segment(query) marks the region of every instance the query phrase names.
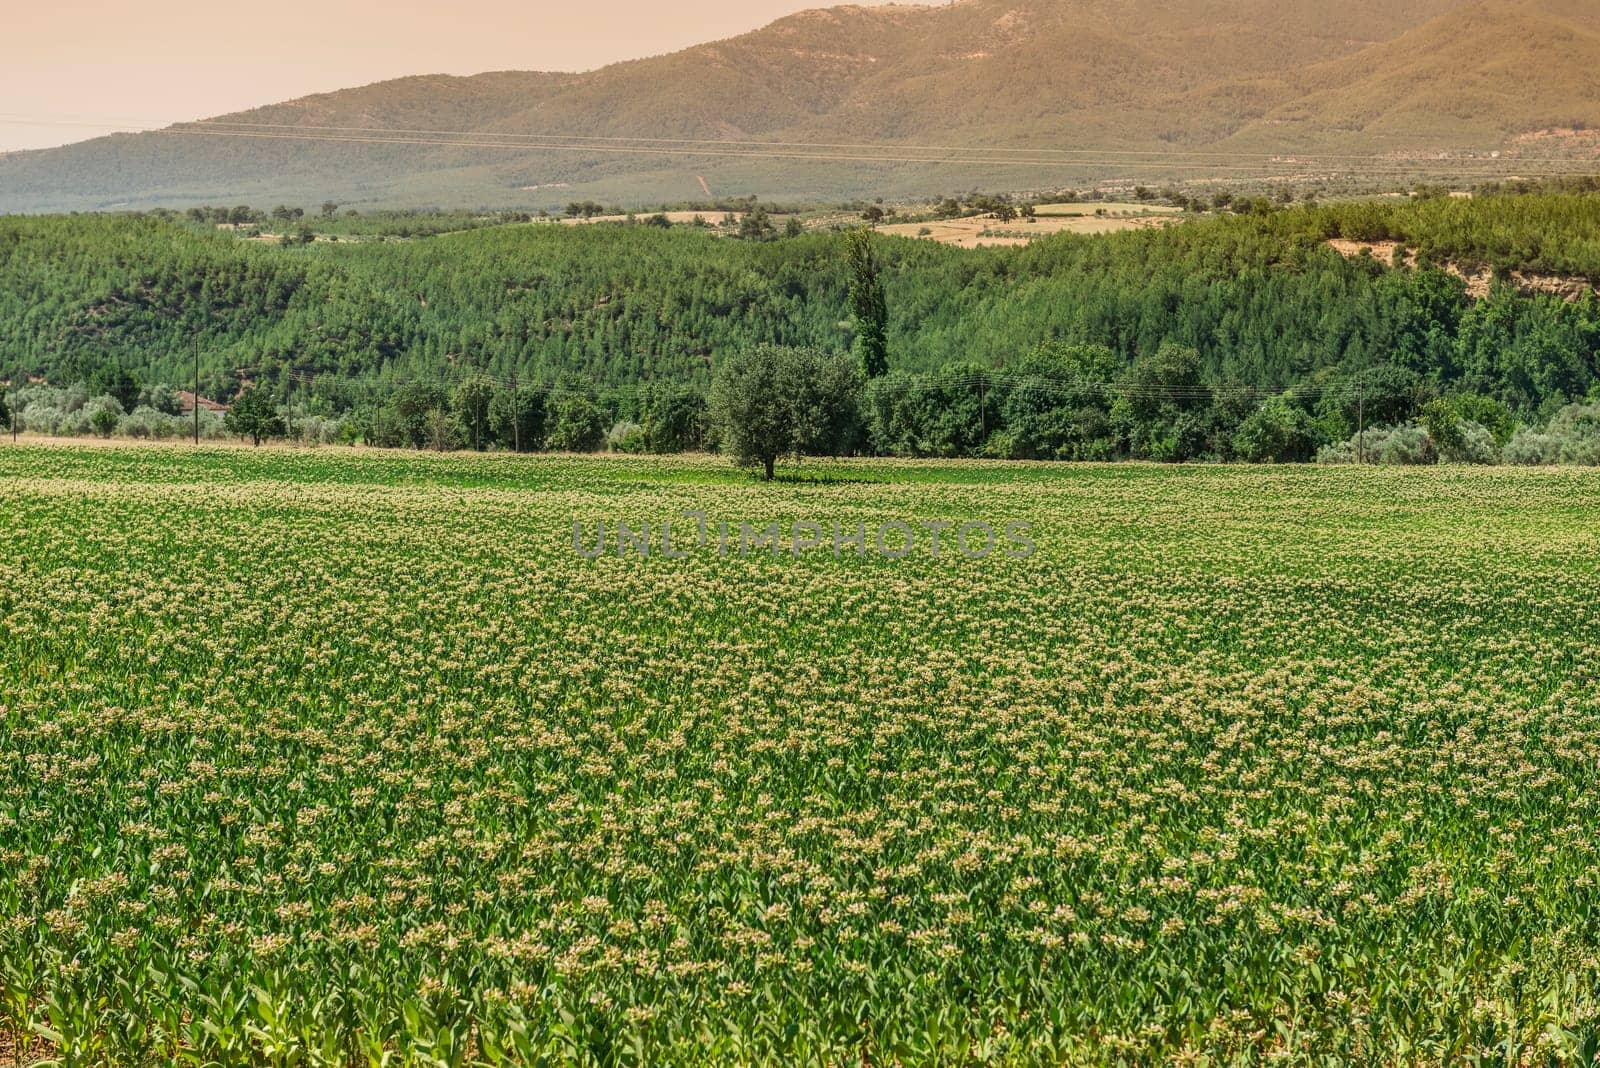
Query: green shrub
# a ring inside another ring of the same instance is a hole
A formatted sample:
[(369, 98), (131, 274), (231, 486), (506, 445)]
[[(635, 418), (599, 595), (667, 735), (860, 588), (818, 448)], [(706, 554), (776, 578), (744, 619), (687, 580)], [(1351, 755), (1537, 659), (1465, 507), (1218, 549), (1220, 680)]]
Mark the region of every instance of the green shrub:
[(1474, 421), (1463, 420), (1456, 424), (1455, 442), (1448, 447), (1438, 446), (1439, 458), (1445, 462), (1480, 465), (1492, 465), (1501, 462), (1501, 450), (1489, 429)]
[(1551, 435), (1525, 428), (1519, 428), (1502, 451), (1502, 462), (1522, 466), (1552, 466), (1559, 463), (1561, 458), (1561, 442)]
[(1262, 404), (1240, 427), (1233, 437), (1232, 446), (1237, 458), (1246, 462), (1257, 463), (1269, 462), (1282, 463), (1306, 462), (1314, 457), (1317, 451), (1315, 429), (1308, 414), (1282, 397), (1274, 397)]
[(102, 407), (94, 411), (89, 418), (89, 425), (96, 435), (108, 439), (118, 426), (120, 418), (116, 411), (108, 407)]
[(614, 425), (606, 434), (606, 444), (611, 451), (630, 454), (640, 454), (648, 451), (648, 438), (644, 426), (638, 423), (629, 421), (621, 421)]
[(606, 434), (603, 414), (596, 403), (585, 395), (574, 393), (560, 393), (550, 402), (550, 422), (547, 430), (546, 447), (554, 451), (577, 452), (595, 452), (604, 443)]

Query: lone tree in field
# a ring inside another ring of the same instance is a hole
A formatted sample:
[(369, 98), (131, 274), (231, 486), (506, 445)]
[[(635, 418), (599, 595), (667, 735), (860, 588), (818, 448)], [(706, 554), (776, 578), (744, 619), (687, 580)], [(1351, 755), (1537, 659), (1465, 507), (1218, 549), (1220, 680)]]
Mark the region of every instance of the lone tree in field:
[(723, 447), (739, 465), (762, 468), (767, 481), (773, 480), (778, 457), (806, 455), (838, 455), (850, 450), (858, 437), (860, 374), (848, 358), (813, 349), (763, 345), (734, 354), (718, 366), (709, 398), (709, 422), (720, 434)]
[(856, 331), (855, 349), (863, 375), (869, 380), (879, 377), (887, 372), (887, 308), (869, 229), (851, 230), (846, 236), (846, 247), (849, 269), (849, 304)]
[(249, 437), (254, 446), (259, 446), (264, 439), (280, 436), (286, 433), (286, 427), (276, 405), (264, 389), (257, 388), (249, 389), (231, 406), (224, 419), (224, 427), (228, 432)]

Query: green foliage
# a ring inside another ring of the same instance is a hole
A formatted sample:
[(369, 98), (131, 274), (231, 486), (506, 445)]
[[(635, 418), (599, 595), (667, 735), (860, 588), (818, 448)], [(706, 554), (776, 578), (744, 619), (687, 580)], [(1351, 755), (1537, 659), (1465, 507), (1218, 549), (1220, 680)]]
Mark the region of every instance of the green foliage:
[(1122, 372), (1122, 361), (1106, 346), (1051, 342), (1040, 346), (1020, 365), (1017, 375), (1000, 395), (1004, 432), (987, 450), (993, 455), (1016, 459), (1109, 460), (1126, 453), (1127, 444), (1111, 419), (1115, 380)]
[(773, 479), (776, 459), (787, 456), (846, 454), (856, 445), (859, 433), (858, 397), (861, 384), (858, 373), (847, 359), (815, 349), (761, 345), (729, 357), (719, 365), (709, 398), (709, 420), (718, 429), (723, 447), (738, 464), (762, 468), (767, 481)]
[(1318, 446), (1316, 430), (1308, 414), (1301, 408), (1282, 397), (1275, 397), (1265, 402), (1241, 424), (1233, 439), (1233, 450), (1236, 457), (1245, 462), (1303, 463), (1315, 457)]
[(120, 415), (116, 409), (108, 407), (103, 407), (94, 411), (89, 420), (89, 427), (101, 438), (109, 438), (120, 422)]
[(848, 296), (851, 315), (855, 330), (855, 350), (864, 378), (871, 381), (888, 371), (887, 346), (888, 312), (874, 249), (872, 233), (866, 229), (853, 229), (846, 234), (845, 244), (849, 275)]
[(1355, 369), (1340, 382), (1341, 388), (1325, 396), (1322, 407), (1346, 432), (1358, 430), (1362, 426), (1396, 425), (1410, 420), (1418, 414), (1428, 390), (1421, 375), (1414, 370), (1389, 364)]
[(1213, 394), (1203, 378), (1201, 354), (1194, 348), (1166, 343), (1149, 356), (1136, 359), (1125, 374), (1110, 416), (1127, 437), (1132, 456), (1166, 462), (1180, 462), (1216, 452), (1210, 437), (1213, 427), (1209, 418)]
[(705, 443), (707, 417), (705, 396), (693, 388), (679, 387), (658, 387), (646, 392), (643, 407), (645, 437), (648, 450), (655, 453), (675, 453), (702, 448)]
[(645, 427), (640, 424), (626, 420), (616, 424), (606, 432), (605, 439), (606, 446), (610, 451), (626, 454), (642, 454), (649, 451), (649, 443)]
[(369, 438), (372, 444), (384, 447), (402, 447), (421, 448), (437, 444), (441, 437), (439, 423), (448, 408), (449, 395), (440, 383), (427, 381), (417, 381), (403, 384), (395, 390), (387, 402), (373, 415)]
[(1397, 426), (1384, 426), (1369, 428), (1357, 438), (1353, 438), (1324, 447), (1317, 455), (1317, 462), (1327, 464), (1363, 463), (1396, 466), (1415, 466), (1436, 464), (1440, 457), (1439, 450), (1428, 433), (1423, 427), (1408, 423)]
[(495, 441), (504, 447), (523, 452), (533, 451), (541, 447), (545, 433), (545, 397), (541, 391), (523, 388), (496, 390), (493, 396), (488, 415), (489, 427)]
[(1504, 446), (1511, 438), (1517, 427), (1517, 421), (1505, 404), (1493, 398), (1469, 393), (1459, 393), (1448, 398), (1448, 402), (1459, 419), (1477, 424), (1487, 429), (1497, 445)]
[(769, 240), (776, 236), (776, 230), (765, 207), (758, 204), (740, 218), (737, 234), (741, 239), (759, 241)]
[(996, 392), (993, 373), (977, 365), (957, 363), (927, 375), (893, 372), (867, 382), (864, 405), (868, 436), (874, 450), (881, 455), (912, 457), (953, 457), (981, 455), (990, 430), (999, 426), (1003, 394)]
[[(1017, 249), (959, 250), (907, 239), (812, 233), (781, 241), (734, 241), (694, 227), (497, 225), (410, 241), (344, 240), (291, 249), (241, 239), (186, 219), (136, 215), (0, 219), (0, 376), (113, 393), (125, 412), (148, 402), (137, 383), (190, 383), (195, 340), (200, 342), (203, 395), (232, 396), (245, 378), (320, 413), (358, 415), (350, 422), (373, 442), (417, 447), (438, 442), (429, 417), (473, 374), (541, 389), (570, 381), (619, 400), (603, 413), (603, 427), (624, 416), (649, 427), (641, 384), (664, 383), (703, 391), (726, 355), (762, 344), (896, 352), (895, 368), (916, 377), (958, 364), (1016, 375), (1041, 345), (1095, 348), (1097, 396), (1031, 390), (1007, 417), (1005, 389), (980, 420), (982, 451), (1001, 456), (1228, 456), (1238, 427), (1252, 412), (1237, 397), (1301, 387), (1320, 440), (1343, 440), (1358, 428), (1414, 421), (1430, 399), (1469, 394), (1503, 412), (1460, 413), (1508, 442), (1514, 422), (1541, 423), (1600, 384), (1600, 300), (1523, 293), (1508, 285), (1475, 302), (1451, 273), (1348, 260), (1327, 246), (1329, 237), (1402, 241), (1431, 261), (1473, 265), (1501, 258), (1520, 270), (1561, 268), (1600, 279), (1600, 195), (1547, 193), (1350, 204), (1203, 220), (1155, 231), (1096, 237), (1063, 235)], [(898, 415), (871, 405), (888, 452), (973, 453), (970, 431), (932, 428), (913, 409), (946, 387), (922, 378)], [(1154, 393), (1112, 412), (1118, 387), (1160, 379), (1150, 368), (1165, 345), (1198, 354), (1181, 381), (1211, 390), (1213, 402), (1161, 413)], [(952, 421), (970, 425), (970, 402), (951, 393)], [(1048, 376), (1081, 383), (1084, 374), (1064, 365)], [(437, 388), (445, 394), (416, 403), (407, 390)]]
[(130, 409), (135, 406), (140, 395), (140, 384), (137, 377), (119, 362), (114, 360), (106, 360), (87, 379), (87, 387), (90, 394), (97, 396), (109, 396), (115, 399), (123, 409)]
[(549, 416), (545, 442), (546, 447), (555, 451), (583, 453), (597, 451), (606, 440), (606, 416), (591, 397), (577, 392), (561, 391), (548, 401)]
[[(1599, 693), (1594, 601), (1600, 473), (1421, 469), (1238, 471), (842, 460), (816, 464), (829, 485), (749, 487), (720, 460), (402, 455), (365, 451), (0, 447), (0, 770), (0, 1062), (146, 1066), (581, 1068), (1318, 1066), (1593, 1065), (1600, 1011)], [(964, 560), (951, 545), (895, 562), (824, 544), (792, 557), (718, 552), (718, 521), (765, 521), (1029, 520), (1038, 546), (1032, 558)], [(567, 532), (602, 517), (671, 528), (680, 559), (582, 559)], [(709, 519), (701, 545), (688, 509)]]
[(1463, 421), (1455, 407), (1448, 400), (1436, 399), (1423, 406), (1419, 421), (1441, 453), (1460, 448), (1464, 441), (1464, 435), (1461, 428)]
[(1564, 406), (1551, 420), (1546, 432), (1560, 444), (1560, 459), (1563, 463), (1590, 466), (1600, 465), (1600, 404)]
[(490, 415), (492, 404), (498, 389), (495, 382), (479, 374), (459, 384), (452, 397), (451, 408), (458, 422), (461, 439), (474, 449), (482, 451), (493, 443), (490, 425)]
[(276, 402), (266, 389), (258, 387), (247, 390), (233, 402), (224, 419), (224, 425), (230, 433), (250, 438), (253, 445), (259, 446), (263, 440), (283, 436), (286, 432), (286, 427)]

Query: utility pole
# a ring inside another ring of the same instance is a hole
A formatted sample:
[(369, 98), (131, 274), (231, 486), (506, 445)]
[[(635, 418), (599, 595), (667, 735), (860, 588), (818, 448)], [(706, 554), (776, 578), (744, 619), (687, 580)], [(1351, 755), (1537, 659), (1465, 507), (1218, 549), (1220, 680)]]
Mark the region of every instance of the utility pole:
[(197, 337), (192, 342), (194, 366), (193, 395), (193, 437), (195, 446), (199, 446), (200, 436), (200, 413), (199, 376), (200, 348)]
[(511, 383), (513, 418), (514, 453), (520, 454), (520, 423), (522, 415), (520, 396), (518, 385), (517, 375), (514, 370), (511, 375)]
[(981, 438), (987, 440), (986, 417), (986, 373), (979, 371), (980, 418)]
[(1364, 378), (1360, 378), (1358, 388), (1358, 435), (1357, 460), (1358, 464), (1365, 464), (1364, 441), (1364, 393), (1365, 389)]

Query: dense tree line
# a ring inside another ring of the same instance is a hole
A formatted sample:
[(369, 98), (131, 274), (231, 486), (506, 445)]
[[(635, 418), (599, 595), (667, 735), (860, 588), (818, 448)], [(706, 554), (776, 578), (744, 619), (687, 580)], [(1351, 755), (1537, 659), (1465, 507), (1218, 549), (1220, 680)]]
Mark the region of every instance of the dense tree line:
[[(248, 384), (281, 406), (348, 424), (350, 433), (384, 444), (540, 447), (549, 444), (666, 449), (704, 444), (703, 404), (715, 367), (733, 354), (769, 344), (872, 356), (871, 383), (862, 394), (864, 448), (911, 455), (1303, 457), (1357, 430), (1413, 420), (1436, 398), (1476, 397), (1528, 425), (1542, 425), (1600, 383), (1600, 301), (1519, 291), (1516, 271), (1600, 279), (1600, 195), (1574, 191), (1272, 209), (1267, 206), (1160, 230), (1101, 237), (1058, 236), (1018, 249), (957, 250), (921, 241), (880, 238), (848, 255), (849, 235), (809, 234), (740, 242), (695, 228), (640, 225), (498, 226), (396, 242), (267, 245), (173, 214), (0, 219), (0, 376), (115, 397), (126, 415), (148, 383), (189, 386), (198, 350), (201, 394), (232, 399)], [(1327, 244), (1334, 237), (1401, 243), (1410, 255), (1402, 264), (1342, 256)], [(1493, 268), (1502, 281), (1486, 299), (1473, 299), (1447, 264)]]

